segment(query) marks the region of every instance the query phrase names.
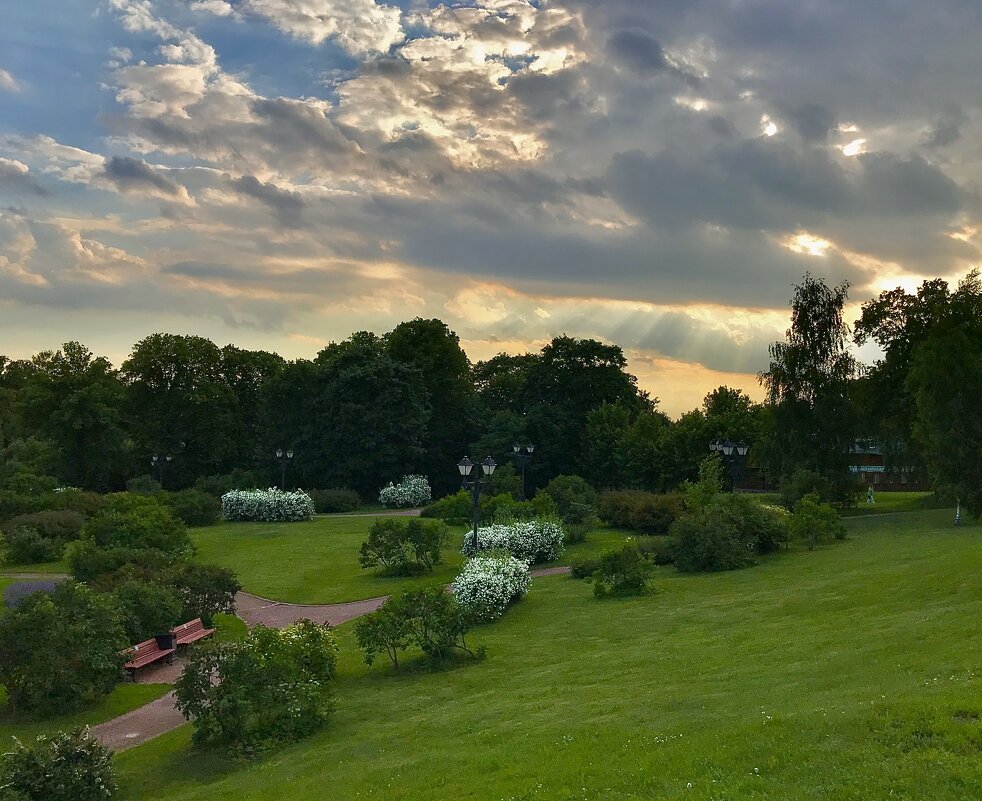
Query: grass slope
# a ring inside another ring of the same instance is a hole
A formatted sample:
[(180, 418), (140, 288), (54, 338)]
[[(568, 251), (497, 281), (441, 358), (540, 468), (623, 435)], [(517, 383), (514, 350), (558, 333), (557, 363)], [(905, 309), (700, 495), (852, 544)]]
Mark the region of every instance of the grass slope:
[(349, 625), (340, 629), (343, 645), (338, 711), (328, 730), (249, 765), (190, 752), (187, 726), (117, 758), (127, 800), (140, 801), (163, 797), (178, 801), (304, 801), (380, 798), (389, 801), (632, 799), (746, 800), (892, 798), (931, 801), (982, 797), (982, 683), (979, 672), (982, 553), (979, 527), (951, 528), (946, 512), (850, 520), (851, 539), (810, 553), (795, 549), (748, 571), (687, 577), (662, 568), (653, 596), (625, 601), (595, 601), (587, 584), (564, 577), (537, 579), (528, 597), (473, 640), (489, 645), (488, 660), (439, 674), (365, 667), (359, 662)]
[[(459, 547), (464, 528), (454, 528), (451, 543), (444, 551), (444, 561), (430, 574), (414, 578), (386, 578), (377, 576), (373, 570), (363, 570), (358, 563), (359, 549), (376, 517), (322, 516), (308, 522), (292, 523), (229, 523), (193, 530), (192, 535), (198, 550), (197, 561), (226, 566), (235, 571), (245, 590), (263, 597), (286, 602), (311, 604), (342, 602), (382, 596), (405, 588), (436, 582), (450, 583), (463, 565)], [(568, 548), (565, 561), (578, 554), (599, 550), (622, 542), (628, 534), (616, 530), (599, 529), (589, 534), (588, 542)]]

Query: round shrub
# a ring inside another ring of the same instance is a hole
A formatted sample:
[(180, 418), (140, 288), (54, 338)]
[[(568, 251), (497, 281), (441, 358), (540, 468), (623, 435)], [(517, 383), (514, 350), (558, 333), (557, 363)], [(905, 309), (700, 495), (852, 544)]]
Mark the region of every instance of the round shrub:
[[(482, 551), (498, 550), (507, 552), (516, 558), (529, 564), (556, 560), (564, 553), (564, 530), (559, 523), (549, 520), (532, 520), (530, 521), (517, 521), (508, 525), (497, 524), (479, 529), (477, 550)], [(472, 531), (465, 534), (461, 552), (469, 557), (475, 556)]]
[(231, 521), (290, 522), (309, 520), (314, 513), (314, 502), (306, 492), (300, 490), (291, 492), (282, 491), (276, 488), (265, 490), (232, 490), (222, 496), (222, 514), (225, 519)]
[(597, 567), (591, 577), (595, 596), (599, 598), (637, 596), (647, 592), (653, 567), (647, 556), (634, 545), (628, 544), (619, 549), (606, 551), (599, 557)]
[(526, 594), (531, 584), (531, 577), (528, 564), (507, 554), (489, 554), (475, 557), (469, 560), (451, 585), (451, 591), (462, 608), (474, 621), (487, 622), (496, 620), (502, 616), (509, 605)]
[(301, 620), (281, 630), (257, 625), (244, 640), (225, 642), (193, 653), (175, 688), (178, 708), (194, 725), (193, 742), (200, 747), (223, 747), (243, 756), (309, 735), (322, 726), (334, 707), (331, 682), (336, 670), (338, 644), (329, 626)]
[(432, 495), (430, 485), (426, 477), (417, 475), (405, 475), (398, 484), (390, 483), (379, 492), (379, 501), (385, 508), (411, 508), (420, 507), (430, 502)]
[(111, 496), (103, 510), (86, 522), (83, 531), (84, 538), (101, 548), (153, 549), (175, 554), (192, 552), (193, 548), (185, 526), (174, 514), (155, 497), (121, 493)]
[(62, 732), (52, 735), (40, 735), (33, 743), (25, 744), (15, 738), (11, 749), (0, 757), (0, 797), (14, 801), (110, 801), (115, 797), (117, 788), (110, 751), (93, 738), (84, 728), (68, 733)]
[(574, 579), (581, 579), (590, 578), (599, 566), (599, 560), (597, 557), (581, 556), (571, 560), (571, 574)]
[(783, 517), (774, 510), (767, 508), (748, 496), (732, 494), (718, 494), (704, 506), (679, 518), (672, 527), (674, 559), (675, 566), (682, 572), (711, 572), (744, 568), (756, 564), (758, 555), (773, 551), (788, 540), (787, 526)]
[(597, 491), (584, 479), (575, 475), (561, 475), (554, 478), (543, 488), (539, 492), (552, 497), (560, 516), (565, 516), (573, 505), (580, 504), (596, 508), (598, 500)]

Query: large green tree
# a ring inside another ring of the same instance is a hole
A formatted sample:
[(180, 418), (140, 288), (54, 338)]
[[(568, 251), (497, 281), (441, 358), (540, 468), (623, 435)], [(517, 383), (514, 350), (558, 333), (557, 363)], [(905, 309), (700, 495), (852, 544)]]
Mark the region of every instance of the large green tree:
[(912, 349), (910, 368), (905, 387), (913, 404), (913, 434), (926, 459), (930, 476), (936, 488), (953, 499), (960, 499), (976, 518), (982, 516), (982, 407), (982, 285), (977, 272), (972, 272), (949, 297), (946, 303), (936, 305), (925, 336)]
[(386, 354), (397, 363), (417, 371), (419, 388), (430, 408), (423, 439), (423, 451), (421, 455), (421, 468), (437, 494), (444, 494), (460, 482), (456, 464), (477, 432), (477, 401), (471, 374), (471, 366), (457, 336), (442, 320), (417, 318), (398, 325), (384, 337)]
[(67, 342), (59, 350), (39, 353), (31, 359), (32, 375), (24, 388), (25, 417), (31, 428), (55, 447), (54, 471), (61, 481), (69, 485), (104, 491), (114, 486), (121, 486), (127, 466), (127, 440), (122, 413), (125, 388), (108, 359), (98, 357), (78, 342)]
[(843, 319), (843, 309), (848, 296), (848, 282), (832, 287), (807, 273), (794, 290), (791, 319), (786, 341), (773, 343), (770, 348), (770, 368), (759, 377), (768, 392), (768, 400), (772, 407), (772, 428), (761, 450), (773, 476), (789, 475), (799, 468), (811, 469), (827, 477), (842, 500), (847, 497), (853, 482), (848, 472), (849, 455), (857, 434), (856, 415), (850, 400), (850, 385), (856, 373), (856, 362), (846, 349), (848, 328)]
[(241, 430), (236, 397), (223, 372), (222, 352), (213, 342), (202, 337), (167, 334), (154, 334), (138, 342), (122, 367), (122, 374), (127, 386), (127, 413), (134, 442), (149, 471), (152, 454), (173, 456), (166, 472), (170, 485), (187, 486), (198, 476), (227, 472), (236, 466), (236, 437)]

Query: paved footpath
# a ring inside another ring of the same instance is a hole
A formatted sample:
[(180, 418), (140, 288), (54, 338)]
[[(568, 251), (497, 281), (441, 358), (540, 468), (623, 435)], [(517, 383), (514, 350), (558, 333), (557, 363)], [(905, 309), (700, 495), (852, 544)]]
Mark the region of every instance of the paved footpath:
[[(346, 603), (323, 605), (303, 605), (278, 602), (240, 591), (236, 597), (236, 613), (251, 627), (259, 624), (280, 628), (302, 619), (306, 619), (335, 626), (374, 611), (387, 600), (387, 596)], [(175, 695), (171, 692), (152, 702), (114, 719), (90, 728), (90, 733), (104, 745), (114, 751), (121, 751), (144, 743), (184, 724), (185, 719), (175, 706)], [(144, 669), (139, 677), (142, 683), (173, 683), (183, 670), (183, 660), (177, 659), (173, 664)], [(568, 573), (571, 568), (562, 566), (533, 570), (532, 577), (540, 577)]]

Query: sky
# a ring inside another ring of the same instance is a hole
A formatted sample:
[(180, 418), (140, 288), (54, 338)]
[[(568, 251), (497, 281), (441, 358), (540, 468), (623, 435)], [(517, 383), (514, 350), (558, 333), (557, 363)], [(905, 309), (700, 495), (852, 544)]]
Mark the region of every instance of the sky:
[(0, 353), (19, 358), (75, 338), (119, 365), (134, 342), (154, 331), (196, 334), (303, 358), (357, 330), (383, 331), (413, 317), (440, 317), (454, 329), (472, 360), (537, 349), (558, 334), (596, 338), (623, 346), (631, 369), (670, 415), (695, 407), (710, 389), (725, 383), (761, 397), (755, 374), (767, 366), (767, 345), (785, 334), (791, 290), (805, 272), (852, 284), (851, 320), (861, 301), (893, 286), (915, 287), (924, 277), (959, 277), (978, 264), (982, 235), (981, 3), (976, 0), (491, 0), (455, 3), (360, 0), (0, 0)]

